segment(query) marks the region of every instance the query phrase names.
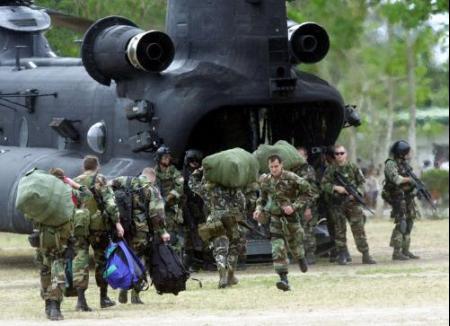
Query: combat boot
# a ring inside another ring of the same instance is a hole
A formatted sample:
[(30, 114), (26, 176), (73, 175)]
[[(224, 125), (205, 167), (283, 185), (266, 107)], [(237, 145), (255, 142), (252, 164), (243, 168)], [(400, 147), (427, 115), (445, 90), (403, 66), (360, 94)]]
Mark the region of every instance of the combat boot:
[(135, 290), (132, 290), (131, 295), (131, 304), (137, 305), (141, 305), (145, 303), (140, 299), (139, 292)]
[(91, 312), (93, 310), (88, 306), (85, 295), (85, 290), (83, 289), (77, 289), (77, 293), (78, 297), (77, 303), (75, 309), (77, 311), (87, 312)]
[(336, 263), (337, 259), (337, 253), (335, 248), (334, 248), (330, 250), (329, 262), (332, 263)]
[(299, 267), (302, 273), (306, 273), (308, 270), (308, 264), (306, 258), (300, 258), (299, 261)]
[(403, 249), (402, 254), (408, 258), (413, 260), (417, 260), (421, 258), (420, 257), (415, 255), (411, 252), (408, 250), (404, 250)]
[(60, 303), (54, 300), (50, 300), (49, 305), (49, 319), (53, 321), (57, 321), (64, 320), (64, 318), (60, 310)]
[(373, 265), (378, 263), (370, 256), (370, 255), (368, 251), (363, 253), (362, 262), (364, 264)]
[(343, 266), (344, 266), (348, 264), (347, 257), (345, 250), (341, 250), (343, 251), (340, 251), (338, 256), (337, 259), (337, 264)]
[(227, 287), (228, 285), (228, 272), (226, 268), (219, 268), (219, 276), (220, 276), (218, 288), (221, 289), (223, 289)]
[(409, 257), (404, 255), (401, 251), (400, 249), (394, 249), (394, 251), (392, 259), (395, 261), (405, 261), (409, 260)]
[(280, 281), (276, 283), (276, 287), (280, 290), (286, 292), (291, 290), (291, 288), (289, 284), (288, 277), (288, 273), (279, 273), (280, 279)]
[(127, 304), (128, 300), (128, 291), (126, 290), (120, 290), (118, 299), (119, 303), (123, 304)]
[(110, 299), (107, 295), (107, 287), (101, 287), (100, 290), (100, 305), (102, 309), (114, 306), (116, 303)]

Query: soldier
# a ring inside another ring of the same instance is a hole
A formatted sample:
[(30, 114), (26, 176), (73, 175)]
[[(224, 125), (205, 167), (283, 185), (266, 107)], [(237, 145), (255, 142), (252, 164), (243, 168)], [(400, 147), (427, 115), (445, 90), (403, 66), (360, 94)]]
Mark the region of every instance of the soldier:
[[(54, 227), (39, 225), (40, 239), (40, 247), (38, 251), (37, 259), (40, 265), (41, 273), (41, 294), (45, 302), (45, 310), (47, 318), (54, 321), (64, 319), (60, 309), (63, 298), (63, 293), (65, 286), (65, 277), (64, 256), (69, 244), (73, 227), (71, 221), (59, 227)], [(73, 197), (74, 203), (77, 201), (83, 202), (93, 197), (87, 188), (66, 177), (63, 170), (59, 169), (51, 169), (50, 173), (68, 185), (73, 189)]]
[(180, 207), (183, 194), (184, 178), (172, 163), (172, 158), (170, 149), (165, 146), (161, 146), (156, 153), (157, 164), (156, 171), (156, 183), (165, 202), (165, 208), (167, 229), (171, 237), (171, 244), (182, 259), (184, 246), (183, 225), (183, 219), (181, 205)]
[[(218, 287), (222, 289), (230, 286), (237, 285), (239, 281), (235, 274), (238, 260), (239, 252), (238, 248), (240, 239), (240, 234), (237, 223), (238, 221), (243, 219), (243, 213), (245, 210), (245, 197), (242, 191), (238, 189), (229, 188), (206, 181), (203, 177), (203, 170), (199, 169), (193, 173), (189, 181), (190, 189), (202, 197), (210, 212), (206, 223), (203, 228), (208, 233), (213, 251), (214, 258), (216, 262), (220, 277)], [(199, 230), (201, 232), (202, 226)]]
[(106, 261), (105, 252), (110, 242), (109, 228), (113, 225), (119, 238), (123, 237), (124, 231), (119, 219), (119, 212), (115, 202), (114, 194), (111, 188), (107, 185), (107, 181), (105, 177), (99, 173), (100, 167), (98, 158), (94, 156), (85, 156), (83, 164), (84, 173), (77, 177), (75, 181), (89, 188), (95, 197), (86, 202), (86, 207), (89, 211), (90, 215), (89, 230), (86, 236), (77, 236), (75, 247), (76, 256), (73, 262), (74, 282), (74, 286), (77, 290), (78, 294), (78, 299), (76, 307), (76, 311), (91, 311), (86, 301), (85, 294), (89, 281), (89, 246), (93, 247), (95, 266), (95, 277), (97, 285), (100, 289), (100, 304), (101, 308), (107, 308), (115, 305), (115, 302), (110, 299), (107, 294), (108, 284), (103, 277), (103, 272), (106, 266)]
[(410, 259), (419, 259), (419, 257), (410, 252), (411, 234), (417, 214), (415, 199), (415, 184), (413, 180), (407, 176), (406, 170), (409, 168), (408, 162), (411, 158), (411, 146), (405, 141), (398, 141), (393, 146), (391, 150), (391, 157), (385, 162), (385, 185), (383, 191), (383, 197), (392, 207), (391, 218), (393, 218), (395, 223), (395, 227), (392, 234), (390, 246), (394, 248), (393, 259), (402, 261)]
[[(310, 266), (316, 263), (315, 252), (317, 248), (315, 235), (314, 232), (315, 227), (318, 221), (317, 218), (317, 202), (312, 202), (310, 206), (308, 206), (304, 212), (300, 214), (301, 222), (305, 234), (304, 241), (305, 252), (307, 261)], [(293, 170), (297, 175), (309, 182), (312, 188), (313, 187), (315, 192), (319, 193), (318, 184), (316, 178), (316, 173), (313, 167), (307, 163), (308, 161), (308, 152), (306, 148), (300, 147), (298, 150), (300, 156), (301, 156), (305, 159), (306, 163)]]
[(355, 165), (349, 162), (347, 152), (344, 146), (339, 145), (335, 147), (335, 163), (329, 166), (325, 173), (322, 183), (325, 193), (330, 196), (332, 203), (332, 212), (336, 225), (336, 246), (338, 254), (338, 265), (347, 265), (348, 262), (346, 249), (347, 243), (346, 235), (347, 231), (346, 223), (349, 222), (358, 249), (363, 255), (362, 260), (363, 264), (376, 264), (375, 260), (370, 256), (364, 225), (365, 219), (361, 206), (350, 196), (345, 188), (341, 185), (336, 184), (335, 172), (340, 172), (351, 183), (357, 187), (363, 193), (362, 187), (363, 187), (365, 180), (361, 170)]
[(270, 173), (262, 175), (260, 182), (261, 195), (257, 202), (257, 207), (254, 213), (254, 219), (261, 223), (269, 220), (271, 237), (273, 262), (275, 270), (280, 277), (280, 281), (276, 283), (277, 288), (283, 291), (288, 291), (291, 289), (288, 279), (288, 266), (289, 262), (288, 249), (293, 257), (298, 263), (302, 272), (305, 273), (308, 271), (308, 266), (305, 256), (303, 241), (304, 232), (300, 222), (300, 213), (305, 211), (306, 207), (317, 198), (318, 194), (314, 193), (314, 190), (307, 181), (301, 178), (294, 173), (283, 170), (283, 160), (277, 155), (273, 155), (268, 160)]
[[(112, 185), (113, 189), (129, 188), (128, 190), (132, 197), (132, 204), (133, 210), (132, 214), (133, 228), (133, 234), (131, 238), (130, 245), (139, 258), (143, 261), (146, 266), (149, 266), (147, 251), (151, 242), (155, 236), (160, 236), (163, 242), (170, 242), (170, 237), (165, 228), (165, 223), (164, 202), (157, 188), (150, 183), (154, 170), (151, 168), (145, 168), (140, 177), (120, 177), (113, 180)], [(133, 289), (131, 295), (131, 304), (144, 304), (140, 298), (138, 290)], [(121, 290), (119, 296), (119, 302), (125, 305), (128, 301), (128, 294), (126, 290)]]
[(191, 190), (189, 187), (189, 179), (193, 172), (201, 167), (202, 163), (203, 155), (199, 150), (188, 150), (185, 155), (183, 172), (184, 182), (183, 212), (185, 227), (185, 253), (184, 262), (187, 267), (193, 269), (196, 256), (198, 253), (203, 259), (207, 257), (202, 253), (207, 247), (200, 238), (198, 232), (198, 225), (204, 223), (206, 219), (204, 211), (204, 204), (202, 198)]

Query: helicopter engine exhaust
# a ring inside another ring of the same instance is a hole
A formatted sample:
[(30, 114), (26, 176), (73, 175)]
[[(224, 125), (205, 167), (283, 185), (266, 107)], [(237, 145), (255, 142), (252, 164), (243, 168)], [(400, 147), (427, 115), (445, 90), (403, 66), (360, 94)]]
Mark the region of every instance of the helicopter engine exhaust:
[(318, 62), (325, 58), (329, 51), (330, 47), (330, 39), (326, 30), (321, 26), (315, 23), (305, 23), (301, 24), (290, 24), (289, 29), (289, 39), (292, 59), (293, 63), (304, 63), (309, 64)]
[(101, 84), (109, 86), (112, 80), (122, 80), (130, 78), (138, 71), (155, 73), (163, 71), (169, 67), (173, 60), (175, 55), (175, 47), (170, 37), (165, 33), (158, 31), (144, 31), (138, 28), (134, 23), (127, 19), (113, 16), (115, 17), (108, 17), (97, 22), (89, 29), (85, 36), (82, 47), (82, 55), (83, 63), (90, 76)]

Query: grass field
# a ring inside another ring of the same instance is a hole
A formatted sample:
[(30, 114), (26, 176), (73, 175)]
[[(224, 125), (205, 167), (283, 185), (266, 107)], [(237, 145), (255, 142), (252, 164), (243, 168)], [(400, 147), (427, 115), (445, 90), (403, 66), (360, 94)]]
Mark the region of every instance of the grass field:
[[(190, 282), (188, 291), (177, 296), (159, 296), (151, 289), (143, 294), (144, 306), (119, 305), (109, 310), (100, 310), (97, 289), (92, 275), (88, 298), (94, 313), (78, 313), (74, 311), (75, 298), (65, 299), (62, 309), (66, 319), (62, 324), (67, 325), (195, 325), (416, 325), (449, 325), (449, 220), (419, 221), (413, 235), (413, 251), (423, 257), (420, 261), (391, 262), (391, 250), (388, 246), (392, 224), (388, 221), (372, 221), (367, 224), (367, 231), (372, 252), (380, 264), (373, 266), (360, 265), (360, 257), (351, 241), (351, 250), (354, 257), (354, 265), (343, 267), (329, 264), (324, 260), (313, 266), (309, 274), (301, 274), (296, 266), (291, 266), (291, 280), (294, 290), (288, 293), (281, 293), (273, 286), (276, 278), (270, 265), (252, 266), (240, 274), (241, 283), (232, 289), (216, 290), (217, 277), (216, 273), (201, 273), (194, 276), (203, 280), (204, 286), (201, 290), (196, 282)], [(38, 272), (33, 263), (33, 250), (29, 248), (26, 237), (0, 233), (0, 324), (42, 325), (47, 322), (43, 313), (43, 303), (40, 298)], [(111, 291), (113, 297), (117, 298), (117, 292)]]

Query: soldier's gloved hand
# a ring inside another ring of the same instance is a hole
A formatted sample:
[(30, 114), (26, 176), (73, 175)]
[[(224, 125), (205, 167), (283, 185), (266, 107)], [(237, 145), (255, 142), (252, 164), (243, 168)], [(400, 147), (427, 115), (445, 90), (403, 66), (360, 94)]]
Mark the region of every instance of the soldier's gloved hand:
[(166, 243), (170, 242), (171, 238), (170, 234), (169, 233), (165, 233), (161, 235), (161, 240)]
[(335, 192), (336, 192), (343, 195), (348, 195), (348, 193), (346, 189), (344, 188), (346, 187), (338, 186), (334, 186), (334, 188), (333, 188)]
[(167, 197), (167, 202), (168, 206), (172, 206), (175, 205), (176, 198), (173, 194), (169, 194)]
[(313, 217), (311, 208), (307, 208), (304, 213), (304, 219), (306, 222), (310, 222), (311, 221)]
[(116, 229), (117, 235), (119, 238), (123, 238), (125, 233), (124, 229), (120, 222), (119, 222), (117, 223), (116, 224)]
[(262, 212), (257, 210), (253, 213), (253, 219), (259, 222), (260, 224), (262, 221)]
[(287, 206), (283, 207), (283, 209), (284, 213), (288, 216), (291, 216), (295, 211), (293, 207), (291, 206)]

